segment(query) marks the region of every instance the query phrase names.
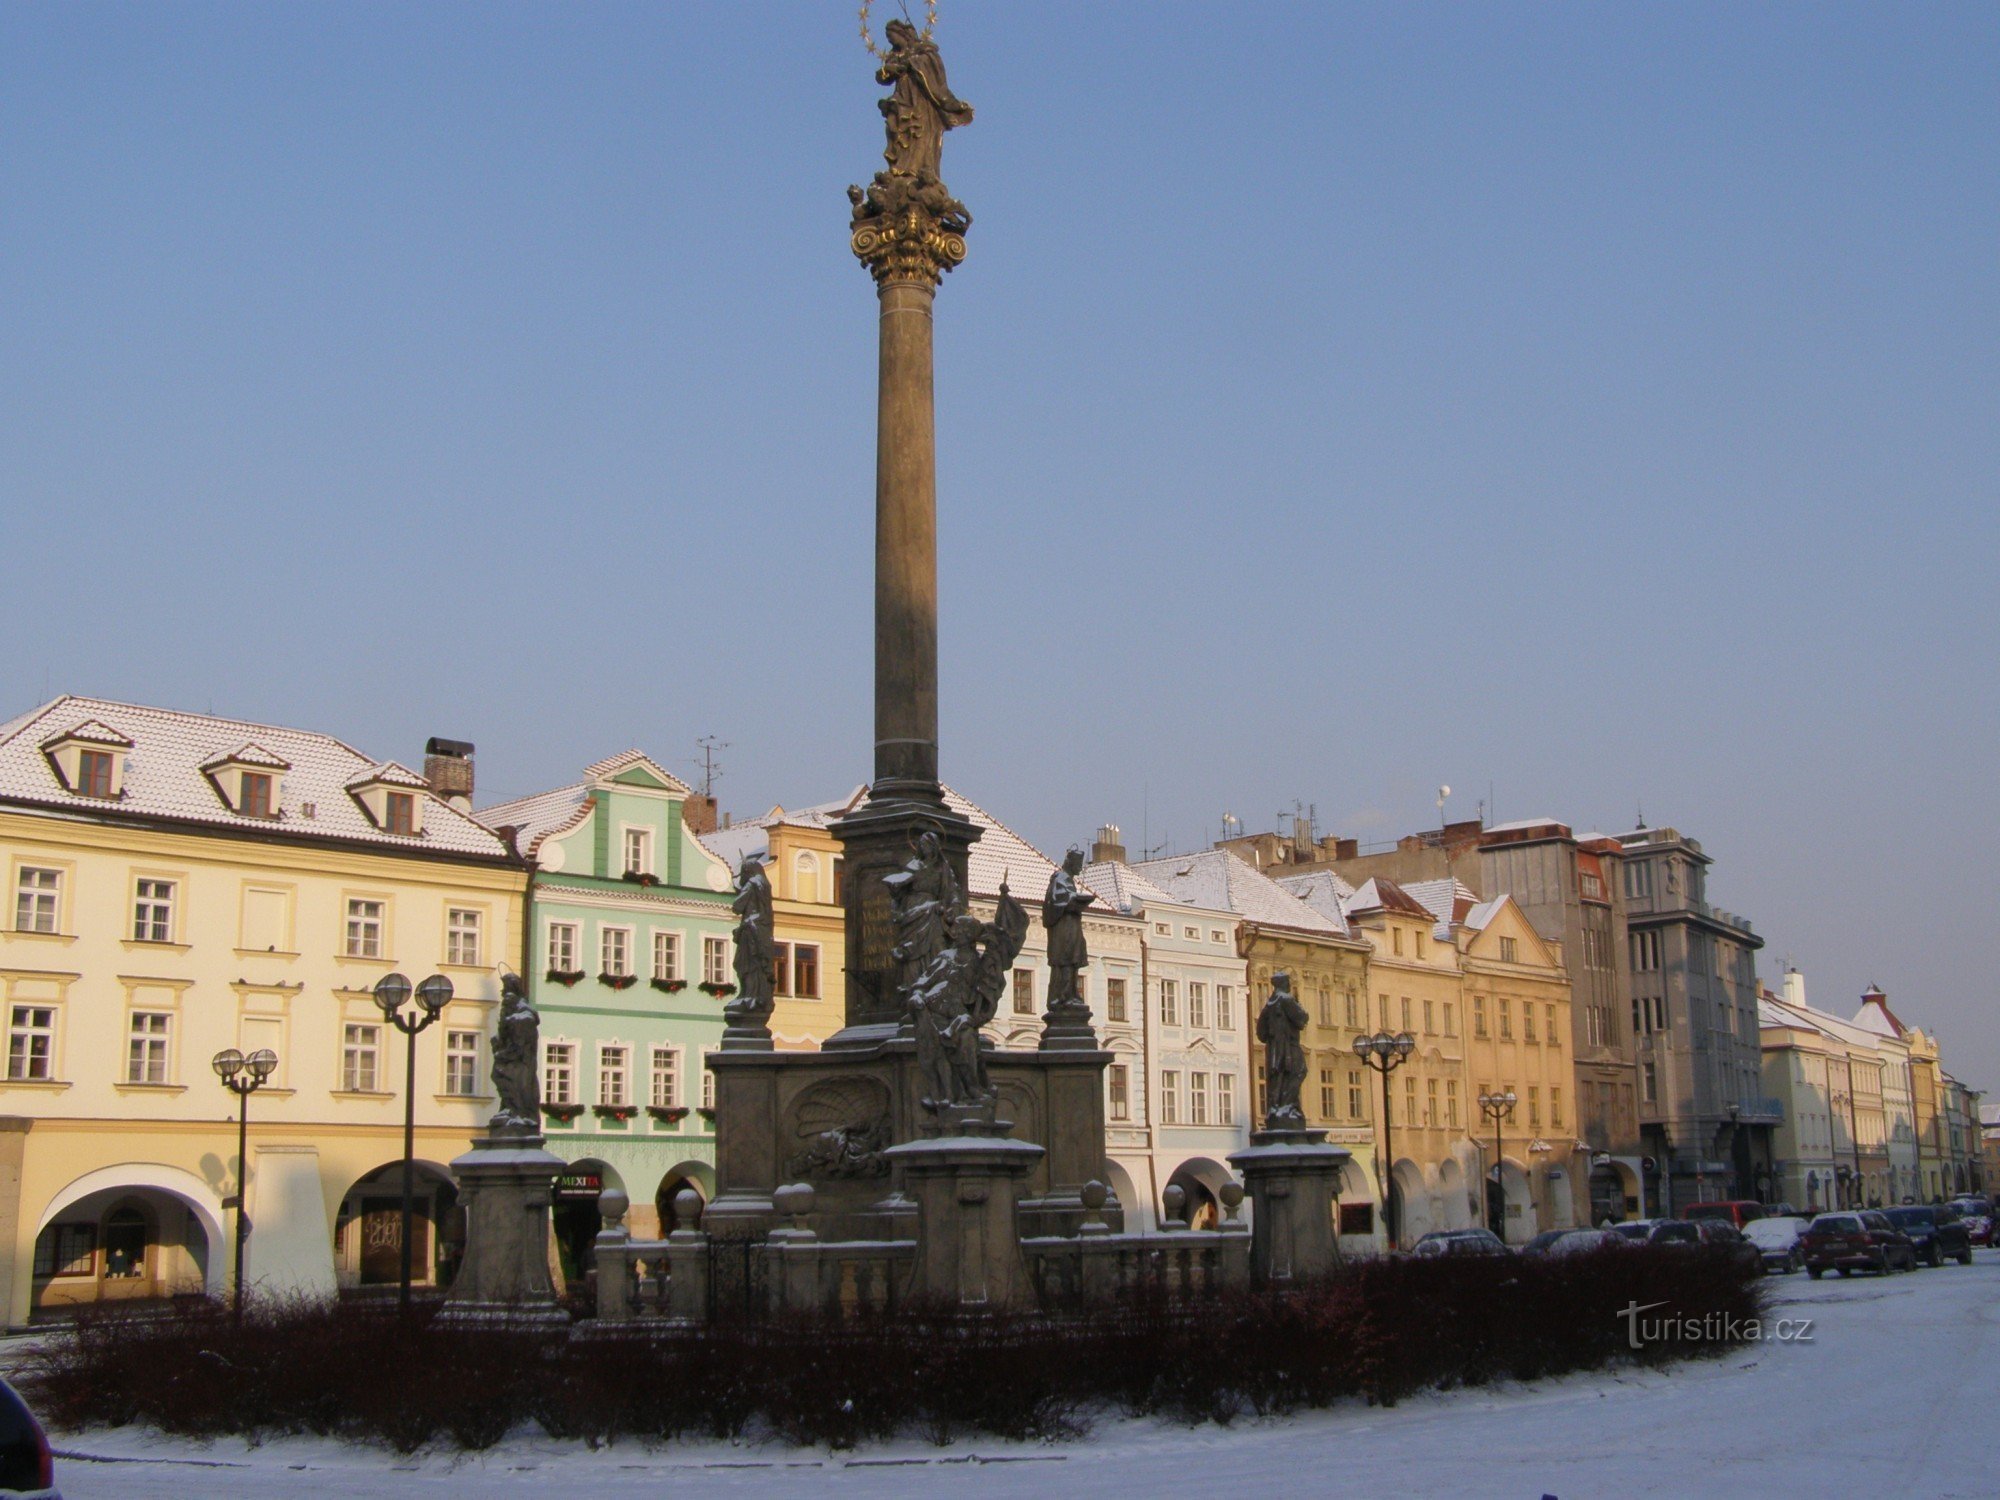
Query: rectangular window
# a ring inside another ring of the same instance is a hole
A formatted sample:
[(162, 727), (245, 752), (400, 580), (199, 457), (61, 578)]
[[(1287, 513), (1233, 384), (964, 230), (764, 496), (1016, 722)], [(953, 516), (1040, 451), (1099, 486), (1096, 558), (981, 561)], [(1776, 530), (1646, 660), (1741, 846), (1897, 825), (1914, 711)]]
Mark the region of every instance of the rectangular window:
[(817, 944), (796, 944), (793, 950), (793, 993), (798, 999), (820, 999), (819, 955), (821, 950)]
[(1522, 1009), (1523, 1031), (1523, 1039), (1528, 1042), (1533, 1042), (1537, 1040), (1536, 1022), (1534, 1006), (1529, 1002), (1524, 1002)]
[(1403, 933), (1400, 928), (1396, 928), (1391, 931), (1393, 953), (1397, 956), (1401, 956), (1404, 948)]
[(113, 757), (107, 751), (80, 750), (79, 757), (77, 791), (83, 795), (108, 799), (112, 794)]
[(579, 971), (578, 953), (579, 931), (577, 924), (565, 922), (554, 922), (549, 925), (547, 968), (553, 972), (572, 974)]
[(1012, 971), (1011, 982), (1012, 1009), (1015, 1014), (1032, 1015), (1035, 1007), (1034, 988), (1034, 970), (1027, 968), (1017, 968)]
[(653, 935), (653, 978), (665, 981), (682, 979), (682, 960), (681, 935), (676, 932), (656, 931)]
[(1162, 1025), (1179, 1025), (1178, 983), (1174, 980), (1162, 979), (1160, 983), (1160, 1017)]
[(1407, 1032), (1413, 1031), (1413, 1008), (1411, 998), (1406, 996), (1401, 998), (1400, 1007), (1401, 1030)]
[(1380, 1024), (1381, 1029), (1387, 1030), (1390, 1025), (1390, 997), (1386, 993), (1378, 995)]
[(568, 1105), (576, 1102), (576, 1045), (568, 1042), (552, 1042), (545, 1045), (543, 1095), (545, 1102), (557, 1105)]
[(651, 829), (629, 828), (624, 831), (623, 842), (624, 862), (623, 873), (635, 875), (652, 873)]
[[(1364, 1097), (1363, 1078), (1359, 1069), (1349, 1069), (1346, 1074), (1347, 1114), (1350, 1119), (1361, 1119), (1364, 1107)], [(1329, 1108), (1327, 1114), (1330, 1119), (1332, 1112)]]
[(1485, 996), (1475, 996), (1473, 1000), (1474, 1009), (1473, 1024), (1473, 1033), (1475, 1038), (1485, 1038), (1488, 1034), (1487, 1012)]
[(1633, 970), (1637, 972), (1655, 972), (1661, 968), (1661, 934), (1657, 931), (1646, 931), (1630, 934), (1630, 944)]
[(447, 910), (446, 963), (455, 965), (476, 966), (482, 962), (481, 951), (482, 913), (475, 909), (451, 908)]
[(1424, 1105), (1424, 1122), (1427, 1127), (1435, 1127), (1440, 1123), (1439, 1110), (1439, 1080), (1429, 1078), (1426, 1082), (1426, 1091)]
[(612, 977), (623, 977), (632, 973), (631, 960), (631, 929), (616, 927), (603, 927), (600, 932), (600, 944), (601, 974)]
[(1124, 978), (1114, 977), (1106, 980), (1106, 1000), (1108, 1020), (1116, 1022), (1124, 1022), (1128, 1021), (1127, 996), (1127, 982)]
[(1646, 1061), (1642, 1066), (1642, 1096), (1645, 1102), (1652, 1103), (1657, 1102), (1657, 1077), (1656, 1064)]
[(1216, 1077), (1217, 1123), (1223, 1126), (1231, 1126), (1235, 1125), (1234, 1074), (1220, 1073)]
[(1510, 936), (1504, 936), (1499, 939), (1500, 956), (1501, 962), (1512, 963), (1518, 962), (1518, 940)]
[(86, 1277), (95, 1275), (96, 1225), (71, 1223), (52, 1225), (43, 1230), (36, 1243), (32, 1273), (35, 1278)]
[(273, 816), (273, 799), (274, 779), (270, 774), (243, 771), (240, 775), (240, 812), (248, 816), (267, 818)]
[(1540, 1102), (1540, 1091), (1538, 1086), (1529, 1086), (1527, 1090), (1528, 1112), (1528, 1122), (1531, 1129), (1538, 1129), (1541, 1123)]
[(171, 1016), (167, 1013), (133, 1012), (130, 1023), (126, 1077), (127, 1084), (164, 1084), (168, 1082), (168, 1050)]
[(20, 932), (57, 933), (61, 878), (61, 871), (53, 869), (22, 867), (18, 874), (15, 929)]
[(1446, 1079), (1446, 1123), (1448, 1128), (1455, 1130), (1459, 1124), (1459, 1109), (1458, 1082), (1454, 1079)]
[(1635, 861), (1625, 865), (1624, 872), (1625, 893), (1629, 897), (1646, 897), (1652, 893), (1651, 864)]
[(1435, 1021), (1434, 1002), (1428, 998), (1423, 1001), (1423, 1027), (1425, 1035), (1435, 1034)]
[(1319, 1073), (1321, 1097), (1320, 1102), (1320, 1111), (1323, 1118), (1331, 1119), (1334, 1115), (1337, 1095), (1337, 1076), (1334, 1070), (1322, 1068)]
[(1331, 991), (1322, 986), (1318, 992), (1317, 1009), (1318, 1021), (1321, 1026), (1329, 1028), (1333, 1025), (1333, 1015)]
[(1182, 931), (1183, 939), (1190, 941), (1199, 941), (1200, 931), (1198, 927), (1192, 926), (1183, 926)]
[(1197, 982), (1190, 982), (1188, 986), (1188, 1025), (1195, 1027), (1205, 1027), (1207, 1023), (1207, 1003), (1206, 984)]
[(1220, 929), (1212, 929), (1210, 932), (1210, 939), (1213, 944), (1226, 944), (1228, 940), (1226, 931)]
[(470, 1097), (478, 1095), (479, 1032), (470, 1030), (452, 1030), (445, 1034), (445, 1093), (459, 1097)]
[(1358, 1015), (1358, 1004), (1357, 997), (1354, 991), (1350, 989), (1345, 994), (1345, 1019), (1347, 1027), (1358, 1029), (1361, 1024)]
[(773, 994), (779, 996), (789, 996), (791, 992), (790, 982), (791, 974), (791, 944), (778, 942), (773, 944)]
[(385, 828), (388, 833), (399, 835), (412, 835), (415, 830), (415, 800), (413, 794), (406, 792), (388, 792), (385, 799)]
[(703, 966), (704, 982), (715, 985), (720, 985), (728, 982), (727, 940), (718, 936), (703, 936)]
[(1512, 1003), (1510, 999), (1501, 998), (1498, 1003), (1499, 1027), (1499, 1035), (1501, 1039), (1511, 1039), (1513, 1034), (1512, 1027)]
[(1604, 898), (1604, 887), (1601, 878), (1596, 874), (1583, 871), (1580, 875), (1581, 894), (1585, 899), (1600, 900)]
[(379, 959), (383, 956), (384, 902), (351, 898), (347, 903), (345, 951), (348, 957)]
[(169, 881), (142, 879), (137, 882), (134, 914), (133, 937), (135, 941), (164, 943), (172, 940), (175, 884)]
[(1107, 1069), (1109, 1118), (1120, 1121), (1128, 1120), (1130, 1116), (1129, 1073), (1126, 1064), (1113, 1064)]
[(598, 1050), (598, 1102), (603, 1106), (621, 1107), (629, 1105), (629, 1049), (623, 1045), (601, 1044)]
[(655, 1045), (651, 1051), (651, 1069), (649, 1099), (653, 1108), (672, 1109), (680, 1106), (679, 1051), (671, 1046)]
[(708, 1054), (704, 1052), (701, 1087), (701, 1109), (713, 1111), (715, 1104), (715, 1076), (708, 1062)]
[(342, 1084), (344, 1091), (365, 1093), (378, 1091), (380, 1075), (380, 1027), (373, 1024), (347, 1023), (343, 1029)]
[(1236, 1026), (1231, 986), (1217, 985), (1215, 989), (1215, 1003), (1216, 1023), (1219, 1028), (1225, 1030), (1235, 1030)]
[(1418, 1123), (1417, 1080), (1413, 1077), (1405, 1077), (1406, 1124), (1414, 1128)]
[(1180, 1121), (1179, 1073), (1175, 1069), (1162, 1072), (1159, 1120), (1162, 1125), (1177, 1125)]
[(1198, 1126), (1208, 1124), (1208, 1075), (1204, 1072), (1191, 1072), (1189, 1080), (1190, 1123)]
[(1455, 1017), (1455, 1002), (1445, 1001), (1441, 1003), (1443, 1010), (1444, 1032), (1445, 1036), (1456, 1036)]
[(1550, 1090), (1550, 1118), (1552, 1128), (1559, 1129), (1563, 1128), (1562, 1092), (1560, 1086), (1552, 1086)]
[(1553, 1047), (1560, 1047), (1561, 1041), (1557, 1025), (1556, 1005), (1552, 1003), (1545, 1005), (1544, 1012), (1546, 1042)]

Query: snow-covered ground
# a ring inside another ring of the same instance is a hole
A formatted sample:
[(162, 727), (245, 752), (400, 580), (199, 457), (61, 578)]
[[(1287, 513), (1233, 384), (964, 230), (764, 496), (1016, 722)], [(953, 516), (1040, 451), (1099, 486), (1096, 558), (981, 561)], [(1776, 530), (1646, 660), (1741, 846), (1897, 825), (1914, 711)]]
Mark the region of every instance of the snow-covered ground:
[(67, 1500), (336, 1495), (352, 1500), (382, 1497), (652, 1497), (668, 1490), (731, 1498), (812, 1494), (900, 1497), (954, 1495), (1043, 1499), (1050, 1494), (1152, 1497), (1199, 1487), (1238, 1493), (1501, 1497), (1752, 1496), (1989, 1497), (2000, 1493), (2000, 1455), (1988, 1446), (2000, 1328), (2000, 1251), (1978, 1251), (1974, 1266), (1815, 1284), (1798, 1274), (1778, 1280), (1774, 1316), (1814, 1319), (1810, 1341), (1760, 1344), (1663, 1373), (1630, 1370), (1523, 1386), (1428, 1396), (1385, 1411), (1357, 1406), (1219, 1429), (1103, 1418), (1083, 1441), (1017, 1446), (981, 1440), (941, 1449), (914, 1440), (841, 1455), (746, 1444), (619, 1445), (602, 1450), (519, 1437), (482, 1456), (436, 1455), (411, 1460), (316, 1440), (190, 1445), (131, 1430), (58, 1436), (58, 1481)]

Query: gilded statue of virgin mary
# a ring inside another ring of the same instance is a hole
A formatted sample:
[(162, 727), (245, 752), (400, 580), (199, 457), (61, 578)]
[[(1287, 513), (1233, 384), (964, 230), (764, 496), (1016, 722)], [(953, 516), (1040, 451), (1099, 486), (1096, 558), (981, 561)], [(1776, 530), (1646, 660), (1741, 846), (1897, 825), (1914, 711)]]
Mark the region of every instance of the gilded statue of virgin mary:
[(939, 177), (943, 132), (972, 121), (973, 107), (951, 94), (938, 48), (906, 20), (890, 20), (883, 29), (890, 48), (876, 74), (877, 83), (894, 86), (892, 93), (878, 104), (888, 127), (885, 154), (890, 174), (922, 180)]

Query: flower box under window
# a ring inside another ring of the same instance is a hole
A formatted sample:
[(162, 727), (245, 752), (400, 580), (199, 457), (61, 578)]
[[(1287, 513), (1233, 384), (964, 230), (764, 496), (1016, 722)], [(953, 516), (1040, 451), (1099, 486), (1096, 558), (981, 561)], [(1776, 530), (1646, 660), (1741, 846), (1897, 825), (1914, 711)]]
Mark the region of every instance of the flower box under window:
[(628, 988), (635, 984), (637, 976), (631, 973), (619, 974), (603, 972), (598, 977), (602, 983), (614, 989), (620, 990)]
[(697, 1109), (697, 1113), (703, 1120), (712, 1122), (716, 1116), (716, 1112), (714, 1108), (710, 1106), (704, 1106)]
[(733, 996), (738, 988), (732, 983), (718, 983), (704, 980), (698, 987), (705, 993), (717, 998), (727, 998)]
[(661, 884), (658, 876), (650, 871), (634, 870), (627, 870), (621, 878), (627, 882), (636, 884), (643, 887), (653, 887)]
[(551, 1118), (566, 1124), (572, 1122), (582, 1114), (584, 1107), (581, 1103), (553, 1103), (545, 1102), (542, 1106), (543, 1113)]
[(598, 1104), (593, 1107), (593, 1113), (600, 1118), (624, 1121), (634, 1118), (637, 1112), (637, 1106), (628, 1104)]
[(687, 983), (686, 979), (673, 979), (654, 977), (650, 982), (652, 987), (664, 993), (678, 993), (686, 988)]
[(654, 1105), (647, 1107), (647, 1112), (653, 1119), (666, 1123), (677, 1123), (688, 1116), (690, 1109), (685, 1106), (662, 1106)]
[(551, 968), (546, 974), (546, 979), (551, 982), (561, 984), (565, 986), (573, 986), (587, 976), (586, 971), (578, 970), (564, 970)]

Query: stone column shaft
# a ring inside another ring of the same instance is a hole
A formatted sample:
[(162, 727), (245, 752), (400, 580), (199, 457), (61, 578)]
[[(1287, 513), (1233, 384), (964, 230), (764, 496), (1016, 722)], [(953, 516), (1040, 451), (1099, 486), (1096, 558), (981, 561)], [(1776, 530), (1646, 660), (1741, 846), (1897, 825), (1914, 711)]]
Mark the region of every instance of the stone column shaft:
[(938, 778), (936, 508), (932, 312), (935, 288), (919, 280), (892, 280), (880, 286), (876, 549), (875, 732), (874, 783), (877, 791), (912, 783), (932, 789)]

